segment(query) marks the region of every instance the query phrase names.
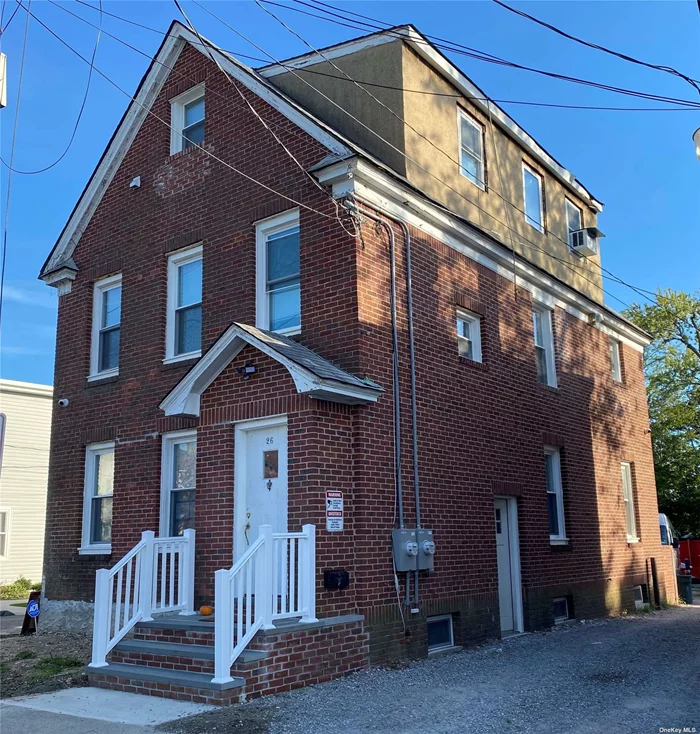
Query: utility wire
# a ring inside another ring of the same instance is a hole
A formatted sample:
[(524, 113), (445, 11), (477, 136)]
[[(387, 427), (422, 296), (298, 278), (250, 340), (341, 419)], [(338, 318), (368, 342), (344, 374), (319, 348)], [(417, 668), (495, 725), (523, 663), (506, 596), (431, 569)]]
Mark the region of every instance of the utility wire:
[[(196, 148), (242, 177), (272, 193), (306, 210), (328, 219), (335, 221), (335, 217), (305, 204), (287, 195), (276, 190), (242, 171), (196, 143), (192, 143), (192, 147)], [(110, 77), (95, 66), (94, 70), (107, 81), (131, 100), (140, 106), (145, 112), (153, 117), (172, 131), (173, 127), (116, 83)], [(22, 4), (22, 0), (17, 0), (23, 9), (49, 33), (85, 63), (90, 65), (90, 61), (74, 48), (58, 34), (27, 8)]]
[[(429, 41), (415, 38), (416, 43), (432, 46), (437, 48), (488, 63), (493, 63), (542, 75), (552, 78), (620, 94), (692, 107), (694, 109), (700, 108), (700, 103), (689, 100), (639, 91), (584, 79), (524, 65), (501, 58), (455, 42)], [(373, 30), (384, 32), (398, 39), (406, 40), (406, 35), (385, 24), (379, 27), (371, 22), (350, 20), (350, 24), (327, 16), (346, 17), (317, 7), (301, 0), (290, 0), (295, 3), (319, 10), (328, 15), (320, 15), (271, 0), (260, 0), (266, 4), (284, 8), (288, 10), (324, 20), (328, 22), (366, 32), (368, 27)], [(438, 37), (426, 35), (426, 39)], [(382, 21), (373, 21), (377, 23), (385, 23)], [(351, 13), (357, 16), (361, 14)], [(362, 23), (365, 27), (357, 23)]]
[[(22, 175), (34, 175), (43, 173), (51, 169), (60, 163), (68, 153), (74, 141), (85, 109), (91, 86), (94, 64), (102, 33), (102, 0), (99, 0), (100, 21), (92, 53), (85, 91), (71, 135), (65, 148), (59, 157), (50, 164), (42, 168), (34, 170), (24, 170), (12, 169), (14, 173)], [(0, 155), (0, 162), (4, 165), (9, 168), (10, 166)], [(16, 9), (19, 9), (19, 4)]]
[(497, 4), (510, 12), (527, 19), (541, 26), (546, 28), (563, 37), (585, 46), (605, 53), (637, 65), (671, 74), (682, 79), (692, 85), (697, 92), (700, 93), (700, 80), (694, 79), (672, 67), (663, 65), (653, 64), (623, 53), (615, 51), (604, 46), (584, 40), (574, 35), (568, 33), (551, 24), (541, 20), (500, 0), (492, 0)]
[[(16, 15), (19, 9), (19, 5), (16, 5), (6, 24), (2, 25), (2, 20), (0, 20), (0, 37), (6, 31), (15, 15)], [(8, 0), (4, 0), (2, 12), (4, 17), (5, 6)]]
[[(475, 100), (494, 103), (577, 110), (636, 112), (679, 112), (696, 111), (691, 107), (678, 106), (672, 107), (639, 107), (580, 105), (506, 99), (494, 99), (467, 94), (438, 92), (428, 90), (414, 89), (361, 80), (357, 80), (359, 84), (379, 88), (421, 95)], [(142, 24), (120, 15), (103, 10), (104, 15), (134, 26), (157, 34), (163, 38), (170, 38), (175, 36), (156, 28)], [(267, 65), (271, 64), (269, 58), (263, 58), (236, 51), (221, 48), (220, 50), (230, 55)], [(296, 69), (301, 73), (333, 78), (340, 81), (349, 82), (346, 78), (318, 70), (308, 68)], [(152, 59), (150, 55), (131, 45), (103, 29), (103, 34), (112, 38), (147, 57)], [(80, 15), (73, 13), (61, 4), (48, 0), (52, 4), (86, 23), (96, 27)], [(83, 0), (73, 0), (78, 4), (82, 5), (92, 10), (98, 10)], [(295, 68), (279, 60), (278, 65), (289, 70)]]
[[(18, 84), (17, 98), (13, 128), (10, 157), (11, 167), (14, 160), (21, 99), (25, 60), (28, 42), (29, 20), (29, 10), (32, 0), (28, 0), (28, 7), (25, 25)], [(4, 285), (6, 269), (7, 255), (8, 225), (11, 196), (12, 174), (12, 167), (8, 173), (2, 245), (2, 264), (0, 268), (0, 330), (2, 323), (2, 316), (4, 300)]]

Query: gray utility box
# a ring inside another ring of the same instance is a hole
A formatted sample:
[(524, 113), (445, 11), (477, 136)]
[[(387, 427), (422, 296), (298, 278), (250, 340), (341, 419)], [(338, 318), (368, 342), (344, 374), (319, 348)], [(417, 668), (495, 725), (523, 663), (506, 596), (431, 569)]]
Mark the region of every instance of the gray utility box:
[(422, 529), (394, 529), (392, 533), (393, 551), (395, 567), (397, 572), (403, 572), (417, 570), (425, 570), (432, 571), (434, 567), (434, 560), (435, 547), (432, 530)]

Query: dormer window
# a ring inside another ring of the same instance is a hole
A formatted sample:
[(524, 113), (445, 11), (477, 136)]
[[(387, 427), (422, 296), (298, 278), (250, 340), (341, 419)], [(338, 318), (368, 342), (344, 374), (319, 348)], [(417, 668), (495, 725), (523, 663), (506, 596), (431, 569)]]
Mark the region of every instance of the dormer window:
[(527, 165), (523, 164), (524, 209), (526, 222), (531, 226), (540, 232), (544, 232), (544, 219), (543, 186), (542, 177)]
[(567, 226), (567, 235), (569, 246), (574, 248), (574, 243), (572, 235), (573, 233), (582, 229), (583, 227), (583, 219), (582, 210), (566, 198), (565, 202)]
[(178, 96), (171, 100), (171, 155), (195, 146), (201, 146), (204, 141), (205, 127), (205, 102), (204, 85), (199, 85)]
[(459, 111), (460, 162), (460, 168), (462, 175), (480, 188), (485, 189), (483, 127), (464, 112)]

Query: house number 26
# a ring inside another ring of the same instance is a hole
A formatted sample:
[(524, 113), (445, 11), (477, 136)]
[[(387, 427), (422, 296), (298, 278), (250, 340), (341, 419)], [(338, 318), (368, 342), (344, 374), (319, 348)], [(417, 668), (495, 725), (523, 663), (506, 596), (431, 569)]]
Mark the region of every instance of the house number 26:
[(266, 438), (266, 444), (269, 445), (274, 443), (274, 437), (269, 436), (267, 437)]

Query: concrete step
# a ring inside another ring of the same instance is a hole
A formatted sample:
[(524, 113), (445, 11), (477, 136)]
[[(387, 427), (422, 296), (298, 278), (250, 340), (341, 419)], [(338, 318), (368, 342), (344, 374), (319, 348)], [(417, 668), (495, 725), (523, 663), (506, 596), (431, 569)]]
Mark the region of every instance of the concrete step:
[(237, 677), (227, 683), (213, 683), (210, 674), (174, 670), (119, 663), (111, 663), (106, 666), (100, 667), (86, 666), (87, 675), (111, 676), (132, 681), (148, 681), (159, 684), (166, 684), (171, 686), (220, 692), (242, 687), (245, 685), (245, 679)]
[(168, 629), (204, 632), (214, 632), (214, 616), (203, 617), (200, 615), (183, 616), (176, 614), (156, 616), (152, 621), (141, 621), (137, 623), (136, 628), (156, 630)]
[[(130, 639), (121, 641), (113, 648), (114, 652), (150, 654), (156, 656), (161, 656), (207, 660), (214, 660), (215, 650), (212, 645), (200, 645), (172, 643), (146, 640)], [(266, 657), (266, 652), (246, 649), (240, 655), (236, 662), (245, 663), (257, 661)]]

